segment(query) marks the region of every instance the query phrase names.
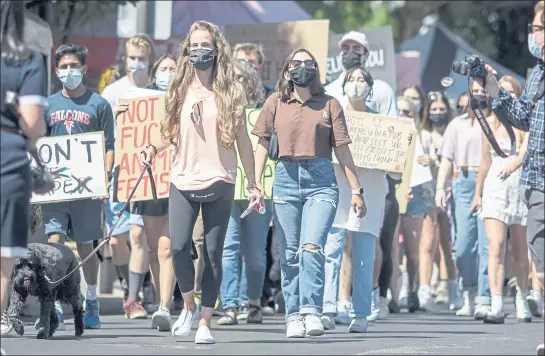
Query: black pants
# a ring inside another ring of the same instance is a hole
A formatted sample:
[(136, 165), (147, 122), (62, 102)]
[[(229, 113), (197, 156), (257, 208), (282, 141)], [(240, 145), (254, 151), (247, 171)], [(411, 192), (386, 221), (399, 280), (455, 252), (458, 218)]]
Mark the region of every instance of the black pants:
[(222, 275), (222, 261), (223, 247), (234, 196), (234, 185), (221, 181), (206, 189), (198, 191), (181, 191), (171, 184), (169, 199), (169, 225), (171, 237), (171, 251), (173, 259), (173, 265), (177, 281), (181, 292), (186, 293), (194, 290), (195, 276), (194, 264), (191, 257), (193, 229), (201, 208), (204, 230), (203, 256), (205, 265), (201, 282), (202, 296), (202, 306), (214, 308), (221, 283)]
[(379, 279), (380, 296), (386, 298), (388, 289), (390, 284), (393, 273), (392, 255), (391, 254), (393, 239), (399, 216), (399, 206), (395, 194), (395, 187), (391, 186), (389, 192), (386, 197), (383, 225), (381, 230), (380, 239), (380, 244), (382, 252), (382, 264)]

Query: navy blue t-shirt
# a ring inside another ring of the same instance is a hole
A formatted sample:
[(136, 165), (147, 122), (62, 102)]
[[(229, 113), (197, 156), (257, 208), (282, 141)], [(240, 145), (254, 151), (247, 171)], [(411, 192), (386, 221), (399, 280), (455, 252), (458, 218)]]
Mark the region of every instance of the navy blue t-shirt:
[(113, 112), (109, 103), (101, 96), (88, 89), (82, 96), (73, 98), (64, 96), (61, 90), (47, 99), (48, 106), (45, 111), (45, 118), (48, 124), (50, 132), (50, 136), (58, 136), (102, 131), (104, 134), (106, 151), (114, 150), (115, 143), (114, 132)]
[[(36, 51), (31, 54), (28, 58), (17, 63), (9, 63), (3, 56), (0, 61), (1, 88), (0, 95), (0, 100), (2, 111), (0, 121), (2, 125), (8, 126), (14, 128), (19, 128), (18, 118), (5, 115), (4, 101), (7, 91), (11, 91), (18, 94), (20, 104), (45, 104), (45, 98), (47, 95), (46, 85), (47, 81), (47, 74), (42, 55)], [(16, 171), (30, 164), (27, 156), (26, 141), (22, 136), (2, 131), (0, 133), (0, 148), (1, 152), (0, 167), (0, 171), (2, 175)]]

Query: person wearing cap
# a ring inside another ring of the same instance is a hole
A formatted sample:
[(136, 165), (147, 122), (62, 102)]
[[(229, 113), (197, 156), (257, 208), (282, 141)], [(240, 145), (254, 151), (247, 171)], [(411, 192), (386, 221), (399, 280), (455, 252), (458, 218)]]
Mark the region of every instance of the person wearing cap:
[[(366, 62), (369, 55), (369, 44), (366, 36), (363, 32), (351, 31), (342, 37), (338, 45), (341, 52), (343, 71), (337, 79), (325, 86), (326, 94), (330, 95), (339, 100), (345, 108), (347, 99), (342, 93), (342, 85), (347, 72), (354, 67), (358, 67)], [(367, 106), (372, 110), (380, 114), (394, 116), (398, 116), (396, 104), (395, 93), (389, 84), (384, 81), (376, 78), (373, 85), (373, 92), (367, 100)]]

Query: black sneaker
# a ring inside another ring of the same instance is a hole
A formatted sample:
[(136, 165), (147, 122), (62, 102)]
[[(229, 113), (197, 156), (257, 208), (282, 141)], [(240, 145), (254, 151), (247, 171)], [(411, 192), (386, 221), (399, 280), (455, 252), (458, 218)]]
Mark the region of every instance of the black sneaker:
[(388, 306), (389, 312), (393, 314), (400, 313), (400, 308), (397, 302), (396, 301), (392, 299), (388, 304)]
[(416, 292), (410, 292), (408, 296), (408, 300), (407, 305), (408, 303), (408, 309), (410, 313), (415, 313), (418, 309), (419, 311), (420, 305), (418, 295)]
[(256, 305), (250, 305), (249, 304), (247, 320), (246, 318), (247, 323), (252, 323), (259, 324), (263, 322), (263, 318), (262, 311), (261, 307)]

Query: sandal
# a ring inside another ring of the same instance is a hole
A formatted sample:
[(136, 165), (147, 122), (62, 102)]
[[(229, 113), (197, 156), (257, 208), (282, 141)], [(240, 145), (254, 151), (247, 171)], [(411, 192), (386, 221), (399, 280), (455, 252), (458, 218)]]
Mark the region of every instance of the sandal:
[(217, 324), (220, 325), (237, 325), (238, 323), (236, 309), (234, 308), (230, 308), (225, 311), (225, 315), (222, 317), (218, 319)]

